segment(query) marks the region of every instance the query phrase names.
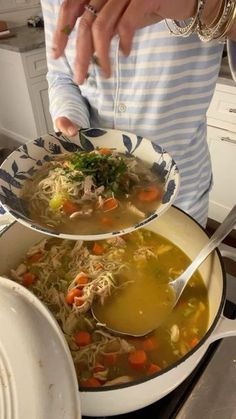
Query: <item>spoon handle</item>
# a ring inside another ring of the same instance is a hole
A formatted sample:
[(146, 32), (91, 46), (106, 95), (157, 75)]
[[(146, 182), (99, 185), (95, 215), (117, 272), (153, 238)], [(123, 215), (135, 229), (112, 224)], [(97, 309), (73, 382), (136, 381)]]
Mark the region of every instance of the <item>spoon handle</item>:
[(189, 279), (210, 253), (222, 242), (225, 237), (229, 234), (236, 224), (236, 206), (235, 204), (229, 213), (222, 223), (217, 229), (211, 237), (209, 241), (200, 252), (194, 260), (179, 278), (179, 282), (178, 286), (176, 290), (177, 294), (176, 297), (179, 298), (183, 290)]
[(232, 230), (235, 226), (236, 228), (236, 205), (234, 205), (234, 206), (229, 213), (222, 223), (221, 223), (217, 229), (211, 237), (209, 242), (208, 245), (209, 247), (211, 244), (212, 249), (210, 249), (210, 252), (216, 248)]

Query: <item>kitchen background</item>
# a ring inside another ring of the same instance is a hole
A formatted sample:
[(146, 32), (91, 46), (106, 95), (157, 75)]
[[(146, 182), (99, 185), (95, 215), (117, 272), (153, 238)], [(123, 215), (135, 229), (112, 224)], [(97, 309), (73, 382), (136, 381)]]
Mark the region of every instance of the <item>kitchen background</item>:
[(9, 28), (24, 25), (29, 17), (33, 15), (38, 15), (41, 11), (40, 4), (40, 0), (0, 0), (0, 20), (7, 21)]
[[(41, 16), (40, 0), (0, 0), (0, 21), (6, 21), (11, 37), (4, 39), (0, 36), (0, 163), (9, 153), (12, 149), (53, 129), (48, 107), (46, 72), (47, 71), (43, 27), (27, 27), (28, 19), (32, 16)], [(209, 219), (207, 229), (211, 233), (223, 219), (236, 202), (236, 95), (236, 85), (233, 81), (229, 69), (227, 55), (225, 50), (222, 59), (222, 65), (214, 96), (209, 109), (207, 118), (208, 126), (208, 138), (213, 168), (214, 184), (210, 197)], [(231, 368), (235, 360), (235, 339), (225, 339), (217, 350), (213, 358), (208, 355), (208, 360), (197, 374), (171, 394), (168, 400), (163, 399), (163, 407), (169, 406), (172, 413), (163, 414), (161, 402), (152, 406), (143, 417), (143, 412), (137, 413), (136, 418), (153, 417), (153, 407), (159, 407), (155, 412), (161, 412), (162, 419), (175, 417), (179, 410), (178, 419), (195, 416), (200, 407), (193, 404), (200, 400), (202, 406), (206, 407), (205, 394), (207, 395), (209, 410), (216, 412), (218, 407), (215, 387), (215, 372), (219, 370), (219, 377), (222, 377), (221, 364), (225, 371), (232, 371), (225, 376), (223, 380), (216, 380), (218, 384), (222, 381), (222, 386), (217, 389), (217, 393), (224, 396), (224, 408), (235, 404), (234, 392), (228, 390), (234, 388), (235, 378), (235, 369)], [(226, 267), (228, 274), (227, 297), (232, 301), (236, 302), (236, 281), (231, 275), (236, 276), (235, 263), (225, 258)], [(236, 230), (226, 239), (226, 244), (236, 248)], [(213, 417), (221, 419), (236, 418), (236, 416), (227, 416), (221, 411)], [(200, 388), (208, 390), (201, 393)]]

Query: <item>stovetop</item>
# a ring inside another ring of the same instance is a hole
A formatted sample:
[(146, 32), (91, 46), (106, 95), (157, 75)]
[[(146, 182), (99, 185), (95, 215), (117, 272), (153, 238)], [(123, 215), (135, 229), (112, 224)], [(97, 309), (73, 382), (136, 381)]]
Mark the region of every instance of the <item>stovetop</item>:
[[(111, 417), (114, 419), (203, 419), (236, 419), (236, 337), (216, 341), (211, 345), (198, 365), (188, 378), (179, 386), (173, 391), (165, 397), (153, 404), (137, 411)], [(227, 300), (224, 311), (224, 315), (229, 318), (236, 319), (236, 303)], [(93, 418), (83, 416), (83, 419), (91, 419)], [(107, 419), (106, 417), (93, 419)]]

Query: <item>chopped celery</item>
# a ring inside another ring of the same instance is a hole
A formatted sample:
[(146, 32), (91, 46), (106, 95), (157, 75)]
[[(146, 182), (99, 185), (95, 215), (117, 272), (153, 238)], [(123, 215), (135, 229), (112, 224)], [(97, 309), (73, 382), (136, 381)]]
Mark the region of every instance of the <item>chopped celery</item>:
[(52, 210), (54, 210), (58, 209), (62, 206), (63, 202), (66, 199), (60, 194), (55, 194), (51, 200), (49, 201), (49, 205)]

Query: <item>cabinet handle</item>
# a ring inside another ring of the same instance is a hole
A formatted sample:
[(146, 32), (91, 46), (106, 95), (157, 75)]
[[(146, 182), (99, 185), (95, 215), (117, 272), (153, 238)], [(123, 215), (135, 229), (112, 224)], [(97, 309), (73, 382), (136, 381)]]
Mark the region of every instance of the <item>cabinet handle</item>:
[(221, 141), (223, 141), (231, 143), (236, 144), (236, 140), (232, 139), (229, 137), (221, 137), (221, 139), (220, 137)]
[(236, 109), (232, 108), (230, 108), (229, 111), (231, 113), (236, 113)]

